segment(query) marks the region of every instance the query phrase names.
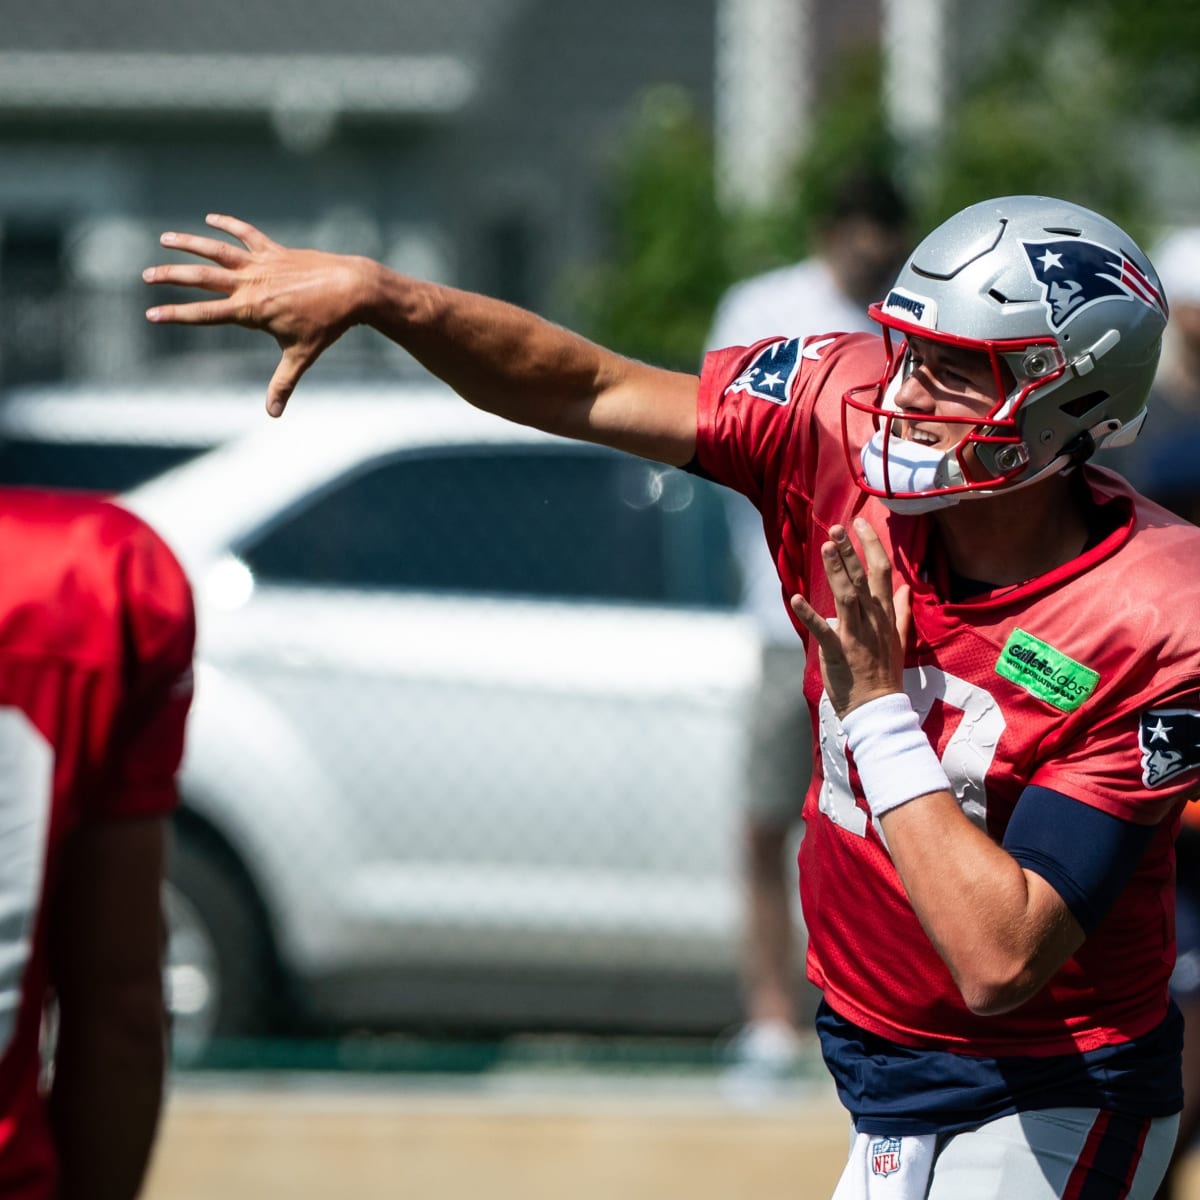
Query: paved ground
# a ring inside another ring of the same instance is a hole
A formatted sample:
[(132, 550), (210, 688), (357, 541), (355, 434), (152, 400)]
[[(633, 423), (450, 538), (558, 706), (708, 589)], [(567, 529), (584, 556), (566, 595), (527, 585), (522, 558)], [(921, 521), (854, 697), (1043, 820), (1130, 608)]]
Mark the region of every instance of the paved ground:
[(347, 1197), (356, 1200), (466, 1200), (672, 1200), (828, 1200), (848, 1138), (845, 1121), (828, 1088), (809, 1083), (769, 1102), (731, 1101), (711, 1079), (532, 1073), (520, 1077), (479, 1081), (389, 1078), (383, 1081), (287, 1076), (252, 1078), (193, 1077), (178, 1084), (171, 1096), (144, 1200), (310, 1200)]
[[(174, 1084), (144, 1200), (395, 1200), (743, 1200), (829, 1200), (847, 1148), (848, 1127), (827, 1080), (811, 1070), (783, 1095), (730, 1095), (716, 1072), (666, 1068), (625, 1070), (566, 1064), (548, 1067), (544, 1063), (467, 1074), (286, 1072), (185, 1075)], [(1200, 1160), (1194, 1157), (1179, 1200), (1200, 1200)]]

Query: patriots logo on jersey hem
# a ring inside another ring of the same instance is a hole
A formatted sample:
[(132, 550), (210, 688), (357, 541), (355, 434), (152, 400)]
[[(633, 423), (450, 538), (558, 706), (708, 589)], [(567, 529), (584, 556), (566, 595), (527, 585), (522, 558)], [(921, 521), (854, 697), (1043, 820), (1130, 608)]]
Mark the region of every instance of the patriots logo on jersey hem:
[(1135, 300), (1166, 314), (1167, 307), (1162, 295), (1141, 270), (1120, 252), (1087, 240), (1070, 238), (1048, 241), (1023, 241), (1022, 245), (1034, 277), (1043, 287), (1043, 301), (1050, 314), (1051, 327), (1057, 330), (1092, 304), (1107, 298)]
[(745, 393), (781, 406), (788, 402), (792, 382), (797, 372), (801, 358), (801, 338), (794, 338), (789, 340), (775, 342), (760, 350), (753, 360), (726, 389), (725, 394)]
[(1200, 770), (1200, 711), (1181, 708), (1150, 709), (1140, 715), (1139, 742), (1144, 783), (1147, 788), (1157, 788), (1190, 770)]

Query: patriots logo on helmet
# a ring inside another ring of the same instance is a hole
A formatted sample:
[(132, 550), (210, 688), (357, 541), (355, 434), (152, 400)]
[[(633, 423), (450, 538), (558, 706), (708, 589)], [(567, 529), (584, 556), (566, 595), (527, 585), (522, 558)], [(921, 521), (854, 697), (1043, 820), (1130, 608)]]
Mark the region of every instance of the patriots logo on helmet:
[(1188, 771), (1200, 769), (1200, 711), (1182, 708), (1151, 709), (1141, 714), (1139, 736), (1144, 785), (1149, 788), (1155, 788)]
[(1135, 300), (1166, 313), (1166, 305), (1161, 293), (1140, 269), (1121, 253), (1098, 243), (1076, 238), (1047, 241), (1023, 241), (1022, 245), (1034, 277), (1043, 287), (1044, 301), (1050, 312), (1050, 325), (1058, 329), (1092, 303), (1108, 298)]
[(743, 392), (779, 405), (787, 404), (790, 393), (791, 384), (801, 358), (801, 338), (773, 342), (763, 348), (726, 390), (726, 395)]

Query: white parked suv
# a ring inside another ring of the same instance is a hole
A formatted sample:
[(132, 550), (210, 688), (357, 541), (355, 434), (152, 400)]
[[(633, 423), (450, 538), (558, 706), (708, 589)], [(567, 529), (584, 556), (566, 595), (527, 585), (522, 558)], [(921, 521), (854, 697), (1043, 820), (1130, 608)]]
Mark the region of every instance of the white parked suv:
[(741, 903), (739, 819), (750, 698), (760, 675), (759, 635), (742, 602), (729, 506), (745, 502), (684, 473), (597, 448), (554, 440), (479, 413), (433, 384), (329, 389), (308, 382), (280, 422), (264, 416), (261, 387), (221, 395), (21, 393), (0, 408), (0, 477), (125, 489), (138, 475), (154, 476), (122, 495), (177, 551), (195, 586), (199, 628), (197, 691), (189, 731), (172, 868), (171, 991), (182, 1046), (291, 1027), (616, 1028), (710, 1031), (737, 1019), (736, 971)]

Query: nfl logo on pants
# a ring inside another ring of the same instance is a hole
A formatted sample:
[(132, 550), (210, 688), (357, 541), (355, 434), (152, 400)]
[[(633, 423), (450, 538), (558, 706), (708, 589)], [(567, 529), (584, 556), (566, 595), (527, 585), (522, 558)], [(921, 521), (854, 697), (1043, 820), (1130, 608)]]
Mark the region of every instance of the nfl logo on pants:
[(872, 1170), (875, 1175), (885, 1177), (894, 1172), (899, 1170), (901, 1165), (901, 1140), (897, 1138), (886, 1138), (872, 1143), (871, 1150)]

